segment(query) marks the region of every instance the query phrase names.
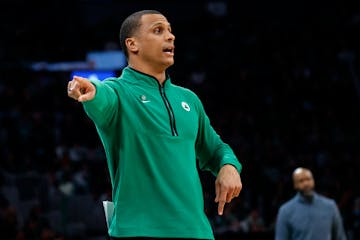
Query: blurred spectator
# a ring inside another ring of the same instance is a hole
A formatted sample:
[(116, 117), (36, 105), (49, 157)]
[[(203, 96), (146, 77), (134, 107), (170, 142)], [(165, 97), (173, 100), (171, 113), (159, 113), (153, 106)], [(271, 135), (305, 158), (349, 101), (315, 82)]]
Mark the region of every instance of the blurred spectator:
[(294, 187), (297, 193), (294, 197), (283, 204), (279, 209), (275, 229), (275, 240), (289, 240), (304, 239), (315, 240), (324, 238), (326, 239), (343, 240), (347, 239), (343, 225), (342, 217), (335, 201), (334, 200), (323, 196), (314, 191), (315, 184), (312, 172), (306, 168), (299, 167), (294, 170), (292, 175), (293, 179)]

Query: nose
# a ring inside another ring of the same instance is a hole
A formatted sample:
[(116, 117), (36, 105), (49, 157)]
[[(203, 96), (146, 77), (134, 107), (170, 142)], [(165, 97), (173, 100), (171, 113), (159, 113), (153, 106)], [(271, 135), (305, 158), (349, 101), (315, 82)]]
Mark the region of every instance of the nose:
[(169, 40), (175, 41), (173, 40), (175, 40), (175, 36), (172, 32), (168, 31), (167, 38)]

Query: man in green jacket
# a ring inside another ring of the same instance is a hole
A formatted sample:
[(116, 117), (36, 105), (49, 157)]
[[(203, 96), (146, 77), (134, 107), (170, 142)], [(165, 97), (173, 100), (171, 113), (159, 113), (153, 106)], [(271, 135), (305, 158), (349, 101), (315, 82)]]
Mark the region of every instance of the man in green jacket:
[(201, 183), (197, 169), (197, 161), (201, 169), (210, 171), (216, 176), (215, 187), (216, 193), (215, 200), (218, 204), (218, 213), (222, 215), (225, 204), (238, 196), (242, 188), (240, 174), (242, 167), (229, 145), (224, 143), (212, 127), (201, 102), (195, 93), (190, 90), (173, 84), (166, 72), (167, 68), (174, 64), (174, 43), (175, 37), (165, 16), (155, 10), (143, 10), (132, 14), (123, 22), (120, 32), (120, 41), (129, 65), (124, 68), (119, 78), (108, 78), (103, 81), (97, 81), (75, 76), (68, 84), (68, 96), (82, 103), (85, 111), (94, 123), (105, 150), (113, 193), (114, 211), (108, 232), (112, 239), (180, 238), (195, 239), (214, 239), (213, 231), (204, 211), (204, 201)]

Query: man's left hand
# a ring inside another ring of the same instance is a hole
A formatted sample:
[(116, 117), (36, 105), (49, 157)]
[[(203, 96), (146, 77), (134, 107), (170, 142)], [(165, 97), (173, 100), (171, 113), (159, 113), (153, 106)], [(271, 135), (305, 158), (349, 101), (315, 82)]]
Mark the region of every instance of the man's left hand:
[(230, 203), (233, 198), (238, 197), (242, 188), (242, 184), (240, 175), (236, 168), (233, 165), (227, 164), (223, 166), (222, 167), (217, 176), (215, 183), (215, 189), (216, 195), (215, 202), (218, 203), (218, 214), (221, 215), (223, 214), (223, 210), (225, 205), (225, 203)]

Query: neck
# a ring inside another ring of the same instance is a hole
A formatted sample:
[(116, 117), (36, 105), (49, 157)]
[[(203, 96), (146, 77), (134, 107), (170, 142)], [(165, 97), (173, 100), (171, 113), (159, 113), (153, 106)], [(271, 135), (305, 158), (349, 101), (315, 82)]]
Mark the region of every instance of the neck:
[(300, 195), (304, 198), (305, 201), (310, 202), (312, 201), (314, 197), (314, 193), (312, 191), (310, 192), (305, 193), (300, 191)]
[(166, 79), (166, 69), (162, 68), (160, 68), (156, 69), (150, 66), (142, 64), (130, 64), (129, 62), (128, 66), (138, 71), (152, 76), (157, 79), (161, 86), (162, 85)]

